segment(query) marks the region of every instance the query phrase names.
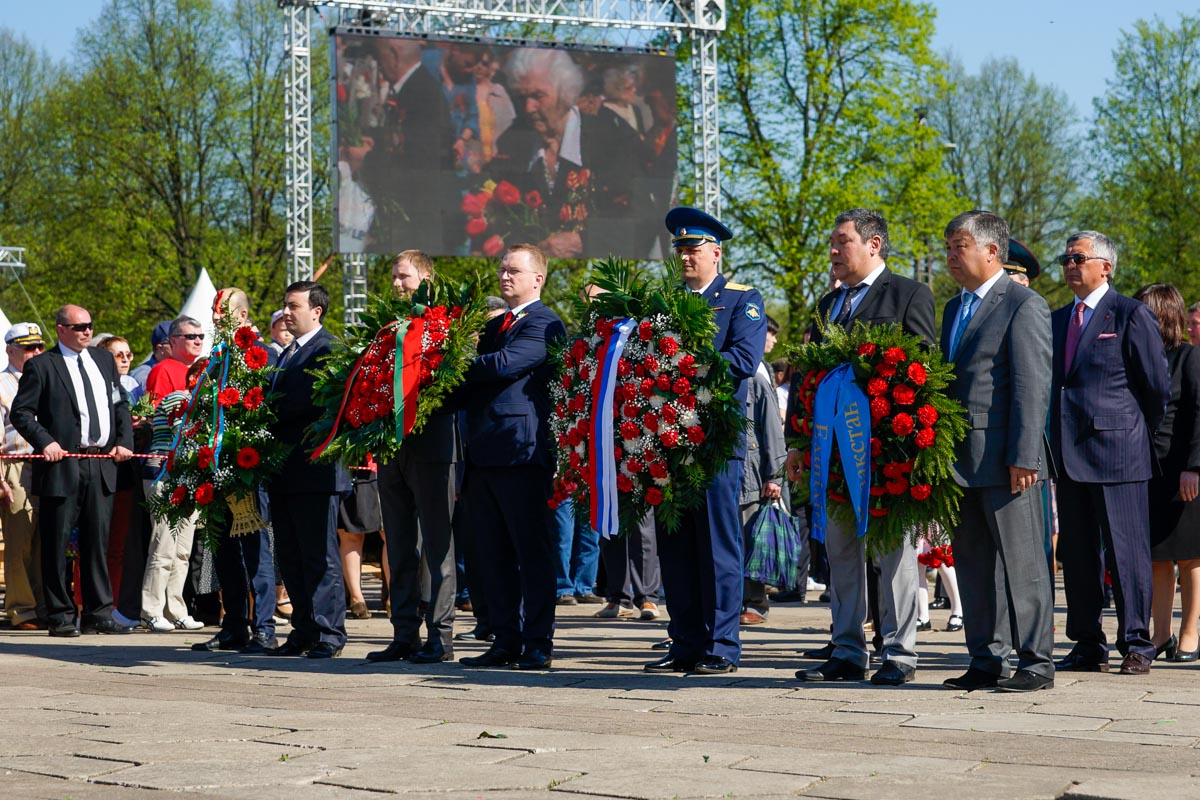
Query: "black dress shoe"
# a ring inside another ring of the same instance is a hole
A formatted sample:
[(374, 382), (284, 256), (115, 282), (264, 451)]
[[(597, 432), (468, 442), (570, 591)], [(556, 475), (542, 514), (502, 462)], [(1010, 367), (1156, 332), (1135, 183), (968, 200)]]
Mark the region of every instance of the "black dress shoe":
[(797, 589), (775, 592), (768, 595), (769, 600), (773, 602), (783, 603), (790, 602), (804, 602), (805, 598), (805, 593)]
[(268, 634), (255, 634), (248, 643), (239, 648), (239, 652), (247, 654), (262, 654), (270, 650), (278, 647), (279, 643), (276, 637)]
[(421, 647), (419, 641), (411, 642), (393, 640), (386, 648), (380, 651), (369, 652), (366, 656), (366, 660), (372, 662), (393, 662), (408, 659)]
[(70, 638), (79, 637), (81, 634), (74, 624), (64, 624), (62, 625), (52, 625), (48, 627), (48, 634), (53, 637)]
[(928, 619), (922, 622), (920, 620), (917, 624), (916, 629), (918, 632), (922, 632), (931, 631), (932, 627), (931, 620)]
[(1125, 675), (1145, 675), (1149, 673), (1151, 667), (1152, 659), (1140, 654), (1130, 652), (1124, 659), (1120, 668), (1120, 674)]
[(1012, 677), (1003, 679), (996, 682), (996, 689), (1001, 692), (1029, 692), (1046, 689), (1051, 689), (1055, 686), (1053, 678), (1040, 675), (1027, 670), (1020, 669)]
[(643, 671), (650, 673), (690, 672), (695, 668), (698, 662), (694, 659), (688, 659), (677, 657), (669, 654), (660, 660), (643, 665)]
[(552, 666), (553, 660), (552, 654), (549, 650), (535, 649), (525, 653), (511, 662), (510, 667), (516, 670), (544, 670), (548, 669)]
[(1109, 665), (1105, 656), (1103, 660), (1099, 658), (1088, 658), (1073, 651), (1054, 664), (1057, 671), (1092, 672), (1109, 672)]
[(455, 640), (464, 640), (473, 639), (479, 641), (485, 641), (490, 642), (494, 641), (494, 634), (481, 626), (478, 626), (470, 631), (458, 633), (454, 637)]
[(338, 657), (342, 654), (343, 648), (327, 642), (319, 642), (308, 650), (306, 657), (310, 659), (325, 659)]
[(696, 664), (693, 671), (697, 674), (708, 675), (726, 674), (736, 672), (738, 666), (726, 658), (719, 656), (707, 656)]
[(802, 655), (806, 658), (827, 661), (832, 658), (835, 648), (834, 643), (830, 642), (820, 648), (810, 649), (802, 651)]
[(587, 593), (574, 596), (578, 604), (598, 604), (602, 605), (606, 603), (606, 599), (593, 593)]
[(899, 686), (913, 680), (915, 675), (915, 667), (891, 660), (885, 660), (881, 668), (872, 675), (871, 680), (872, 685), (883, 686)]
[(1156, 660), (1161, 656), (1165, 656), (1165, 661), (1173, 661), (1178, 651), (1178, 639), (1173, 633), (1168, 640), (1160, 645), (1156, 646), (1154, 659)]
[(1194, 662), (1200, 659), (1200, 645), (1194, 650), (1189, 652), (1187, 651), (1178, 650), (1173, 657), (1168, 660), (1174, 662)]
[(306, 654), (314, 647), (314, 643), (304, 643), (289, 639), (279, 646), (270, 650), (266, 651), (267, 655), (275, 657), (301, 656)]
[(952, 614), (949, 619), (946, 627), (944, 630), (947, 632), (955, 632), (963, 630), (964, 627), (963, 618), (959, 615)]
[(210, 651), (231, 651), (240, 650), (248, 645), (251, 640), (238, 639), (231, 636), (226, 633), (219, 633), (210, 639), (203, 642), (198, 642), (191, 645), (191, 650), (199, 652)]
[(934, 609), (947, 609), (950, 605), (948, 598), (942, 597), (936, 597), (929, 602), (929, 608)]
[(800, 670), (795, 673), (797, 679), (807, 682), (836, 681), (863, 681), (866, 677), (866, 670), (848, 661), (838, 658), (831, 658), (823, 664), (813, 669)]
[(84, 624), (81, 628), (81, 634), (128, 634), (133, 632), (134, 628), (128, 626), (124, 626), (110, 619), (103, 619)]
[(652, 650), (669, 650), (673, 642), (672, 638), (668, 638), (661, 641), (654, 643), (651, 647)]
[(430, 639), (417, 650), (409, 655), (408, 659), (411, 663), (422, 664), (438, 663), (452, 660), (454, 656), (454, 649), (445, 647), (440, 640)]
[(942, 685), (950, 689), (970, 691), (996, 687), (1001, 679), (998, 675), (971, 667), (963, 675), (945, 680)]
[(519, 655), (493, 646), (488, 650), (477, 656), (471, 656), (460, 658), (458, 662), (468, 667), (508, 667), (518, 659)]

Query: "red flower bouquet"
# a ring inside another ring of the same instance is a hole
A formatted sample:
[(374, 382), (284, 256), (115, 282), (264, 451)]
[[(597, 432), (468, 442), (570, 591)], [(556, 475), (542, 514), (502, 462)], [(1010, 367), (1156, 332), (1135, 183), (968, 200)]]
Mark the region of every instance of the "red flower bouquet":
[(565, 178), (567, 192), (563, 203), (552, 209), (538, 190), (523, 191), (510, 181), (486, 181), (478, 192), (468, 193), (462, 201), (461, 209), (467, 218), (465, 233), (471, 241), (471, 254), (494, 257), (501, 253), (507, 245), (519, 242), (541, 242), (552, 233), (564, 231), (582, 232), (590, 215), (592, 177), (588, 169), (566, 171)]

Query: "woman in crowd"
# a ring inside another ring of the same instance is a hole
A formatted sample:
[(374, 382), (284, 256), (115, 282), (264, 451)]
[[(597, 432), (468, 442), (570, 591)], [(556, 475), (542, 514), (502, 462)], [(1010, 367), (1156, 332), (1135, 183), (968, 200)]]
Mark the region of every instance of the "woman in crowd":
[[(1156, 654), (1172, 661), (1195, 661), (1200, 655), (1200, 641), (1197, 624), (1200, 613), (1200, 505), (1195, 502), (1200, 490), (1200, 350), (1185, 342), (1187, 315), (1185, 302), (1174, 285), (1152, 284), (1139, 290), (1133, 297), (1149, 306), (1158, 319), (1171, 375), (1171, 393), (1166, 413), (1156, 433), (1154, 447), (1161, 466), (1161, 475), (1151, 480), (1149, 488), (1152, 571), (1152, 640), (1156, 647)], [(1178, 638), (1171, 632), (1176, 580), (1176, 564), (1181, 587), (1182, 619)]]

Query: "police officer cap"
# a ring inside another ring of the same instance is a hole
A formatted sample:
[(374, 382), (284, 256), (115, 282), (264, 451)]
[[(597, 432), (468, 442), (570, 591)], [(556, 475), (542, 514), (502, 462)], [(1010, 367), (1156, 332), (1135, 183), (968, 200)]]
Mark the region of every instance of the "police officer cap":
[(706, 242), (719, 243), (733, 238), (731, 231), (714, 217), (696, 208), (683, 206), (674, 208), (666, 215), (665, 224), (672, 237), (672, 246), (677, 247), (688, 247), (701, 245)]
[(1009, 238), (1008, 258), (1004, 268), (1010, 273), (1021, 273), (1031, 280), (1037, 277), (1041, 271), (1040, 263), (1027, 247), (1016, 240)]

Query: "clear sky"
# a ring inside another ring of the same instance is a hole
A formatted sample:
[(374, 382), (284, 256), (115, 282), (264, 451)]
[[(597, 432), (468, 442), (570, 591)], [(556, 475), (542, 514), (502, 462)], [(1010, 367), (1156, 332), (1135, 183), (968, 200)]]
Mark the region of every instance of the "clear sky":
[[(1200, 0), (1006, 0), (1002, 2), (975, 0), (931, 0), (939, 15), (934, 45), (938, 51), (953, 50), (972, 74), (989, 56), (1014, 56), (1026, 72), (1032, 72), (1040, 82), (1053, 84), (1067, 92), (1080, 115), (1091, 113), (1091, 99), (1101, 94), (1112, 71), (1111, 54), (1122, 32), (1130, 30), (1135, 20), (1157, 15), (1173, 23), (1180, 13), (1200, 14)], [(45, 3), (26, 0), (0, 0), (0, 25), (19, 32), (60, 60), (71, 54), (77, 28), (98, 17), (104, 0), (54, 0)]]

